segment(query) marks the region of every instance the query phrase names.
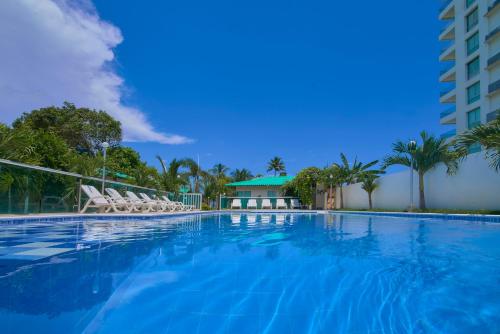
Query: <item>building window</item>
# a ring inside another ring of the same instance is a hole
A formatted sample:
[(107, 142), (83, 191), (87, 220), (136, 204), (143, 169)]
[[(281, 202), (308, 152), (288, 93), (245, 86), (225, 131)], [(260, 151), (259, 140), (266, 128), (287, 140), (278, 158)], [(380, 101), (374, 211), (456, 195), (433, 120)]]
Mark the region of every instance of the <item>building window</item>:
[(467, 100), (468, 104), (470, 104), (480, 99), (480, 82), (476, 82), (476, 83), (472, 85), (467, 88)]
[(468, 63), (467, 66), (467, 79), (469, 80), (479, 74), (480, 68), (480, 61), (478, 56), (477, 58), (476, 58)]
[(472, 110), (467, 113), (467, 120), (468, 128), (469, 130), (474, 128), (481, 124), (480, 117), (480, 108), (475, 108), (477, 109)]
[(267, 195), (269, 198), (273, 198), (277, 197), (277, 195), (276, 191), (269, 191), (268, 190)]
[(466, 8), (470, 8), (469, 7), (476, 2), (476, 0), (466, 0)]
[(478, 10), (477, 8), (471, 12), (466, 18), (466, 22), (467, 32), (471, 31), (478, 23), (478, 18), (479, 18), (478, 14)]
[(238, 191), (237, 193), (237, 197), (243, 198), (247, 198), (251, 197), (251, 191)]
[(478, 50), (479, 46), (479, 34), (477, 31), (476, 33), (469, 38), (468, 38), (466, 42), (467, 46), (467, 55), (470, 55), (477, 50)]

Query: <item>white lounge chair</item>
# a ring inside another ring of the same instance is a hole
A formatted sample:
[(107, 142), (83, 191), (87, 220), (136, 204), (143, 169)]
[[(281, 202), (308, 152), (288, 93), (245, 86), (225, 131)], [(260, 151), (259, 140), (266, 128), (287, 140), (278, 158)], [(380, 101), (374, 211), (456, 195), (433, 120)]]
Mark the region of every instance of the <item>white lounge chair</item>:
[(193, 208), (191, 206), (187, 206), (180, 202), (170, 200), (167, 196), (164, 195), (160, 197), (174, 209), (172, 210), (181, 211), (189, 211)]
[(257, 208), (257, 203), (256, 199), (249, 199), (247, 205), (247, 209), (257, 209), (258, 207)]
[(301, 209), (302, 207), (298, 199), (291, 199), (291, 208), (294, 209)]
[(263, 199), (262, 202), (262, 209), (271, 209), (273, 208), (271, 203), (270, 199)]
[(150, 198), (146, 193), (139, 193), (139, 195), (145, 202), (150, 203), (156, 203), (156, 207), (158, 211), (163, 211), (161, 212), (169, 211), (173, 211), (173, 210), (172, 206), (168, 203), (164, 201)]
[(231, 205), (231, 209), (242, 209), (242, 206), (241, 199), (233, 199)]
[(130, 212), (128, 205), (119, 204), (115, 204), (111, 199), (106, 197), (99, 192), (95, 187), (86, 185), (82, 185), (81, 188), (89, 199), (88, 199), (86, 203), (80, 212), (80, 213), (84, 213), (90, 208), (96, 208), (99, 213), (105, 212), (107, 213), (112, 210), (115, 212)]
[(284, 199), (282, 198), (278, 198), (276, 204), (276, 209), (288, 209), (288, 207)]
[(128, 198), (123, 197), (116, 189), (112, 188), (106, 188), (105, 190), (111, 198), (115, 203), (126, 204), (128, 204), (131, 213), (132, 212), (149, 212), (150, 210), (150, 206), (149, 206), (145, 203), (132, 201)]
[(136, 204), (141, 204), (146, 206), (148, 211), (158, 211), (158, 206), (156, 202), (154, 201), (146, 201), (138, 197), (134, 192), (130, 191), (126, 191), (127, 198), (133, 203)]

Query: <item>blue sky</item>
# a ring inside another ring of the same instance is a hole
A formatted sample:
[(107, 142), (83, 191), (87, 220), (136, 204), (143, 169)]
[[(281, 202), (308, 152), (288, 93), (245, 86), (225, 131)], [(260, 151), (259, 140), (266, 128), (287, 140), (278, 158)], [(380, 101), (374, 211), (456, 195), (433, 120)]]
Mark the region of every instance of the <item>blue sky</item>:
[(203, 1), (197, 0), (177, 1), (96, 0), (94, 3), (100, 18), (120, 28), (124, 41), (115, 48), (117, 72), (124, 78), (128, 91), (124, 103), (140, 107), (156, 129), (194, 138), (193, 144), (167, 145), (151, 143), (130, 143), (148, 161), (156, 165), (154, 158), (157, 153), (166, 159), (199, 156), (202, 167), (207, 168), (218, 162), (234, 168), (248, 167), (255, 173), (265, 173), (266, 162), (275, 155), (281, 156), (292, 174), (304, 167), (315, 165), (320, 167), (337, 160), (340, 152), (344, 152), (351, 160), (356, 156), (363, 161), (379, 159), (389, 152), (393, 141), (417, 136), (422, 128), (438, 134), (447, 130), (439, 125), (439, 112), (444, 108), (438, 104), (439, 89), (438, 36), (440, 24), (437, 18), (439, 2), (388, 0), (380, 2), (364, 1), (269, 1)]

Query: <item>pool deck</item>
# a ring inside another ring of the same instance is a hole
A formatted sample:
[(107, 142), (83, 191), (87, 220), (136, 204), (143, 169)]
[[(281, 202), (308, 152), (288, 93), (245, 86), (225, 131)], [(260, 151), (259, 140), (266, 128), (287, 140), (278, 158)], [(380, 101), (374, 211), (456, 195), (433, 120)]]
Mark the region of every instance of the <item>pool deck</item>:
[(67, 221), (98, 220), (128, 220), (132, 218), (140, 220), (158, 219), (160, 218), (186, 216), (196, 214), (245, 214), (249, 213), (258, 214), (333, 214), (358, 215), (381, 216), (385, 217), (402, 218), (437, 219), (489, 222), (500, 223), (500, 215), (462, 214), (428, 213), (388, 212), (350, 211), (306, 210), (224, 210), (202, 211), (183, 211), (160, 213), (133, 213), (129, 214), (125, 213), (90, 213), (86, 214), (70, 213), (32, 214), (26, 215), (0, 215), (0, 223), (8, 223), (15, 224), (27, 222), (31, 222), (54, 221), (54, 222)]

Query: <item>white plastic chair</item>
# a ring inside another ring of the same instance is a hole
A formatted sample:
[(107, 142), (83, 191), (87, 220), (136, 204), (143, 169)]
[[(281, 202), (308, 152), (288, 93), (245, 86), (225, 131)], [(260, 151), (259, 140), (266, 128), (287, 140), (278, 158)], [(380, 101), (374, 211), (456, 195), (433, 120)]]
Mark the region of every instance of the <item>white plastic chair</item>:
[(301, 209), (302, 206), (301, 205), (298, 199), (291, 199), (291, 208), (294, 209)]
[(247, 205), (247, 209), (257, 209), (258, 207), (257, 208), (257, 203), (256, 199), (249, 199)]
[(276, 209), (288, 209), (288, 207), (284, 199), (282, 198), (278, 198), (276, 204)]
[(241, 199), (233, 199), (231, 205), (231, 209), (242, 209), (242, 206)]
[(262, 202), (262, 209), (273, 209), (270, 199), (263, 199)]

